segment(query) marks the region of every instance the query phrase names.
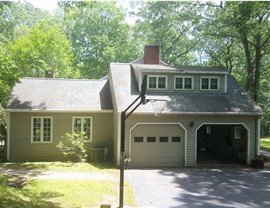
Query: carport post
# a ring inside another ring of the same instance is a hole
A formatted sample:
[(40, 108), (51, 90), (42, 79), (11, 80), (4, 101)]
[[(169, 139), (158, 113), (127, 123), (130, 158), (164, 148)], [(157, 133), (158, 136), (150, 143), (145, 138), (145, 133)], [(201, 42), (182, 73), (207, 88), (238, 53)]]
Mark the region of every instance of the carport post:
[[(125, 150), (125, 121), (141, 104), (145, 104), (148, 102), (145, 97), (146, 91), (146, 80), (147, 78), (145, 74), (141, 88), (141, 92), (139, 96), (123, 111), (121, 113), (121, 138), (120, 149), (121, 153), (120, 160), (120, 176), (119, 199), (119, 208), (123, 208), (124, 194), (124, 170)], [(127, 111), (140, 99), (142, 100), (126, 115)]]

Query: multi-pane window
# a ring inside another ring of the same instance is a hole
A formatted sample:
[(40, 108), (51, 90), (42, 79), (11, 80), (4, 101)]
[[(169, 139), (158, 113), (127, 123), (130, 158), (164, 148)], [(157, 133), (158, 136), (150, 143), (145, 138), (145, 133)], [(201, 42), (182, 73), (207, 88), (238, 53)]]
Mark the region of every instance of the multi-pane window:
[(148, 79), (148, 88), (151, 89), (166, 89), (167, 87), (167, 77), (165, 76), (149, 76)]
[(91, 141), (92, 139), (92, 117), (73, 117), (73, 132), (79, 134), (83, 132), (84, 134), (84, 139), (87, 141)]
[(52, 140), (52, 117), (32, 117), (31, 122), (32, 131), (31, 140), (33, 142), (51, 142)]
[(201, 80), (201, 89), (204, 90), (216, 90), (218, 89), (219, 81), (217, 77), (202, 77)]
[(175, 89), (192, 89), (193, 87), (193, 78), (191, 77), (175, 77)]

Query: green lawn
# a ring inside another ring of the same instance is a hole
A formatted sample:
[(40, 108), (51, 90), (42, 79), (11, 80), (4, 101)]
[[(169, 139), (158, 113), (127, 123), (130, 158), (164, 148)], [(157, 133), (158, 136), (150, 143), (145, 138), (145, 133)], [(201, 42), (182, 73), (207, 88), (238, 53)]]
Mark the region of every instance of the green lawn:
[[(64, 207), (62, 208), (81, 207), (100, 207), (101, 204), (114, 204), (118, 205), (119, 189), (119, 181), (106, 180), (102, 181), (82, 180), (60, 180), (38, 179), (29, 178), (27, 186), (22, 189), (15, 189), (8, 186), (8, 182), (11, 178), (10, 176), (2, 175), (0, 173), (0, 197), (1, 207), (16, 207), (21, 208), (25, 207), (32, 208), (57, 208)], [(46, 170), (66, 171), (94, 172), (99, 173), (106, 172), (118, 175), (120, 171), (107, 164), (105, 165), (94, 165), (86, 163), (0, 163), (0, 167), (5, 166), (14, 167), (18, 169), (23, 168), (39, 170)], [(125, 204), (131, 206), (135, 206), (134, 196), (132, 189), (127, 182), (125, 185)]]
[(263, 150), (270, 152), (270, 138), (261, 138), (260, 141), (260, 148)]

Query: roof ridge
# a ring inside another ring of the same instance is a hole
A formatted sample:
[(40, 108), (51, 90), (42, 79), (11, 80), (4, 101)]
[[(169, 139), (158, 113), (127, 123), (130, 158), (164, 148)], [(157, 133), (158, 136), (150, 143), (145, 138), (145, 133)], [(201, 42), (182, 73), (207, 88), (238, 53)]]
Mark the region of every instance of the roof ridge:
[(68, 78), (50, 78), (34, 77), (24, 77), (21, 79), (28, 80), (41, 80), (56, 81), (91, 81), (95, 82), (93, 81), (101, 82), (108, 81), (105, 79), (84, 79)]

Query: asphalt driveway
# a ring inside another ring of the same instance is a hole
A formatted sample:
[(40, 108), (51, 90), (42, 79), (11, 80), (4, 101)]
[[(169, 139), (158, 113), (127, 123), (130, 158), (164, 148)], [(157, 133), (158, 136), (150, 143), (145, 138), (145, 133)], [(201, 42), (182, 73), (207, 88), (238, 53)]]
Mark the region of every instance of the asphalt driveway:
[(136, 202), (139, 207), (160, 207), (164, 208), (168, 207), (173, 208), (201, 208), (220, 207), (255, 208), (270, 207), (270, 169), (259, 170), (247, 167), (224, 167), (220, 168), (190, 168), (170, 169), (148, 170), (125, 170), (125, 179), (132, 185), (135, 195)]

